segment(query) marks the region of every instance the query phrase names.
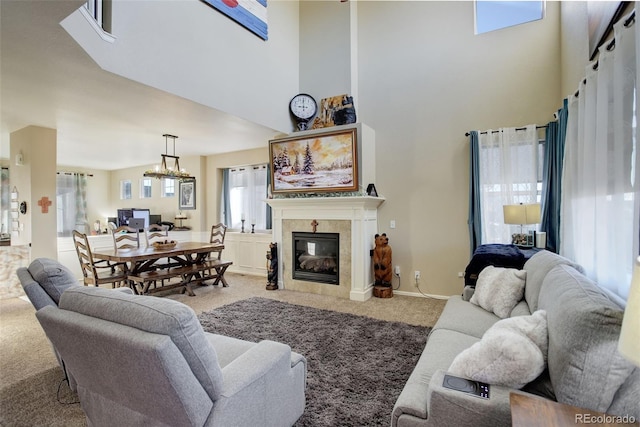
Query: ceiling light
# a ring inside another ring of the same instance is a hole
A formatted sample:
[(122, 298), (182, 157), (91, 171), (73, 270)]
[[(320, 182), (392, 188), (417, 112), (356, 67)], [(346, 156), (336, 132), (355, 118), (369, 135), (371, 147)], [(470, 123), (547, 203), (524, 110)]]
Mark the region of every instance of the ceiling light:
[[(180, 168), (179, 161), (179, 156), (175, 156), (175, 140), (179, 137), (168, 134), (162, 134), (165, 138), (165, 154), (161, 154), (162, 159), (160, 166), (156, 165), (154, 169), (145, 171), (144, 176), (147, 177), (151, 177), (159, 179), (168, 178), (182, 180), (192, 178), (185, 170)], [(171, 138), (173, 143), (173, 155), (168, 155), (168, 139)], [(174, 159), (173, 167), (167, 167), (167, 158)]]

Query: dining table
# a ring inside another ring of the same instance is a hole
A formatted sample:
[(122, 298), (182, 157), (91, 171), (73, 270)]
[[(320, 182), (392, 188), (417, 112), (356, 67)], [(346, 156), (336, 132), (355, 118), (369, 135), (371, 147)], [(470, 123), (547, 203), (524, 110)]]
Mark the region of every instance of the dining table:
[[(224, 245), (202, 242), (176, 242), (175, 245), (163, 245), (121, 249), (96, 249), (93, 253), (93, 258), (123, 265), (126, 273), (128, 283), (136, 293), (147, 293), (150, 284), (169, 279), (176, 277), (180, 277), (182, 281), (160, 288), (167, 289), (174, 287), (181, 287), (191, 296), (195, 295), (190, 286), (192, 281), (204, 282), (207, 278), (215, 279), (214, 285), (222, 281), (224, 287), (228, 285), (224, 277), (224, 272), (233, 262), (214, 259), (209, 259), (209, 254), (224, 249)], [(216, 272), (212, 275), (206, 275), (205, 272), (212, 270)], [(136, 287), (136, 282), (142, 285), (140, 291)], [(163, 259), (168, 259), (168, 263), (160, 263)]]

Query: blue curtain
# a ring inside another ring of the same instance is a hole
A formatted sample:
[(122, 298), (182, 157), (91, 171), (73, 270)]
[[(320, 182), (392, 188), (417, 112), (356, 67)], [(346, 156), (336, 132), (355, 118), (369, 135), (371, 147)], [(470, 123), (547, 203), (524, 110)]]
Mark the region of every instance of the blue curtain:
[(481, 215), (480, 193), (479, 172), (479, 137), (477, 131), (470, 131), (470, 186), (469, 207), (468, 228), (469, 226), (470, 247), (471, 257), (477, 247), (481, 244), (482, 239), (481, 226), (482, 228)]
[(568, 101), (564, 98), (563, 107), (558, 112), (558, 121), (549, 123), (546, 135), (543, 166), (543, 183), (540, 231), (546, 232), (546, 249), (558, 253), (560, 246), (560, 218), (561, 186), (564, 152), (568, 114)]
[(222, 186), (222, 221), (226, 226), (231, 227), (231, 209), (230, 205), (229, 182), (229, 169), (223, 169)]

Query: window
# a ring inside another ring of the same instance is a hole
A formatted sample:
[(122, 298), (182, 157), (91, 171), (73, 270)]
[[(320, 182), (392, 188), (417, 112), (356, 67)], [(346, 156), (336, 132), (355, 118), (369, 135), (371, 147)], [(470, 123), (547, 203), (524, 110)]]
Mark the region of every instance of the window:
[(10, 232), (9, 219), (10, 194), (9, 173), (9, 168), (1, 168), (0, 195), (1, 199), (0, 206), (0, 216), (1, 224), (0, 233), (4, 234), (8, 234)]
[(86, 209), (86, 192), (87, 180), (86, 175), (73, 173), (58, 173), (56, 183), (56, 210), (57, 232), (59, 237), (71, 236), (74, 229), (84, 233), (89, 233)]
[(132, 184), (130, 180), (121, 180), (120, 183), (120, 199), (124, 199), (123, 200), (132, 198)]
[(482, 230), (482, 243), (511, 243), (513, 233), (526, 232), (533, 227), (523, 227), (521, 232), (521, 225), (509, 225), (504, 223), (503, 205), (540, 203), (542, 188), (542, 171), (541, 165), (544, 152), (544, 145), (540, 143), (537, 130), (535, 125), (530, 125), (524, 128), (505, 128), (495, 131), (481, 132), (479, 136), (479, 178)]
[(228, 203), (222, 203), (227, 206), (229, 210), (223, 217), (228, 226), (233, 229), (240, 229), (242, 226), (242, 220), (245, 220), (245, 230), (251, 230), (251, 224), (255, 224), (255, 229), (261, 229), (263, 230), (267, 228), (267, 205), (265, 201), (267, 194), (267, 165), (263, 164), (229, 169), (228, 174), (229, 178), (226, 184), (227, 188), (224, 194), (228, 194)]
[(165, 178), (161, 180), (161, 197), (174, 197), (175, 195), (175, 179)]
[(151, 178), (142, 178), (140, 181), (140, 198), (151, 198), (152, 196), (152, 182)]
[(544, 11), (545, 5), (544, 1), (495, 1), (475, 0), (475, 34), (480, 34), (542, 19), (544, 16)]
[(639, 253), (640, 203), (640, 175), (637, 168), (639, 158), (634, 117), (637, 117), (636, 104), (636, 57), (628, 52), (635, 52), (635, 26), (624, 26), (628, 19), (623, 17), (614, 25), (615, 49), (600, 53), (597, 69), (579, 83), (577, 92), (568, 98), (568, 115), (563, 167), (561, 200), (562, 212), (560, 244), (560, 254), (573, 260), (584, 268), (586, 275), (600, 286), (626, 300), (629, 293), (634, 262)]
[(102, 38), (108, 41), (113, 42), (112, 38), (106, 38), (105, 35), (111, 31), (112, 24), (111, 20), (112, 10), (112, 0), (88, 0), (84, 5), (83, 9), (87, 12), (82, 14), (93, 20), (93, 24), (103, 30), (106, 34), (100, 34)]

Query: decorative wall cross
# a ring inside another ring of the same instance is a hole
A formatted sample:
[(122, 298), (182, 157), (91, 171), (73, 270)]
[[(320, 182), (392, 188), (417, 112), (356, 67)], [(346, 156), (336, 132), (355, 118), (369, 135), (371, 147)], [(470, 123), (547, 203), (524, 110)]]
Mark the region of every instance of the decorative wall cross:
[(49, 207), (52, 203), (53, 202), (49, 200), (47, 196), (43, 196), (37, 203), (41, 208), (42, 213), (48, 213)]
[(320, 224), (314, 219), (310, 224), (312, 227), (313, 233), (316, 233), (317, 229), (317, 226)]

